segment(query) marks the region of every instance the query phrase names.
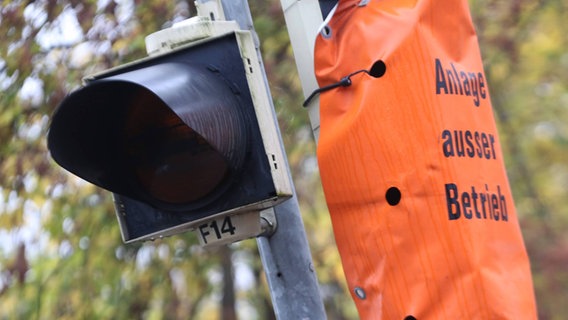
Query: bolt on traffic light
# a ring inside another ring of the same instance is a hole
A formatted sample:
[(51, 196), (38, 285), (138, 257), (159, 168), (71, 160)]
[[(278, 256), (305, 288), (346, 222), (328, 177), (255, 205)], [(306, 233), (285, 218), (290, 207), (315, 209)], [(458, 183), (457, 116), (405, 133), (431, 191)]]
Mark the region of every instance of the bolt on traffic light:
[(210, 218), (261, 210), (275, 205), (292, 196), (292, 188), (276, 125), (251, 34), (245, 31), (234, 31), (223, 35), (194, 42), (161, 55), (140, 60), (87, 78), (85, 86), (70, 94), (58, 107), (53, 115), (48, 138), (48, 147), (54, 160), (61, 166), (79, 177), (113, 193), (123, 238), (126, 242), (151, 239), (195, 228), (198, 223)]

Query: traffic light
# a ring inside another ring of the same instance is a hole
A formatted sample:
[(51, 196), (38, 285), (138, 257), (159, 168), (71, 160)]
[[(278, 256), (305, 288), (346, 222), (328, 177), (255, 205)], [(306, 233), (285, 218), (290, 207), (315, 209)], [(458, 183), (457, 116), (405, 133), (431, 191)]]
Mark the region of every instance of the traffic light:
[(250, 31), (234, 30), (221, 35), (195, 41), (165, 53), (133, 62), (87, 78), (83, 87), (72, 93), (60, 104), (53, 115), (48, 136), (48, 147), (54, 160), (61, 166), (79, 177), (113, 193), (116, 211), (124, 241), (148, 240), (197, 228), (209, 219), (242, 214), (271, 207), (291, 197), (293, 191), (263, 76)]

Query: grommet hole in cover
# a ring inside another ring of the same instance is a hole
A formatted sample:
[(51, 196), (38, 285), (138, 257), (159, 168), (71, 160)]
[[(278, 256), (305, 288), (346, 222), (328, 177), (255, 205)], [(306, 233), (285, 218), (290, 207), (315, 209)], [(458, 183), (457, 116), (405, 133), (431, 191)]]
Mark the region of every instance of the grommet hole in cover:
[(389, 205), (393, 206), (397, 205), (400, 201), (401, 199), (401, 193), (399, 189), (395, 187), (390, 187), (387, 191), (385, 195), (386, 200)]
[(324, 38), (328, 39), (331, 38), (332, 34), (332, 28), (327, 25), (326, 25), (322, 28), (321, 33), (321, 34)]
[(355, 295), (360, 299), (362, 300), (366, 299), (366, 292), (360, 287), (355, 287), (354, 290)]
[(371, 67), (368, 73), (370, 75), (373, 77), (378, 78), (383, 76), (386, 72), (386, 64), (381, 60), (377, 60)]

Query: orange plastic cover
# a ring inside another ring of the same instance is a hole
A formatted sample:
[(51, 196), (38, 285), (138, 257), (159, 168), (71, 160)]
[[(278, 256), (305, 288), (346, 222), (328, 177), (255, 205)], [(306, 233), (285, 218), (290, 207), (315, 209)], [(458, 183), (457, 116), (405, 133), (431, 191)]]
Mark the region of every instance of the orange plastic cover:
[(359, 70), (370, 70), (371, 74), (359, 73), (350, 76), (351, 84), (324, 91), (320, 97), (320, 133), (318, 156), (324, 190), (349, 287), (362, 319), (536, 319), (536, 310), (530, 268), (507, 178), (475, 31), (466, 0), (378, 1), (342, 0), (316, 41), (315, 54), (316, 75), (320, 87), (328, 86)]

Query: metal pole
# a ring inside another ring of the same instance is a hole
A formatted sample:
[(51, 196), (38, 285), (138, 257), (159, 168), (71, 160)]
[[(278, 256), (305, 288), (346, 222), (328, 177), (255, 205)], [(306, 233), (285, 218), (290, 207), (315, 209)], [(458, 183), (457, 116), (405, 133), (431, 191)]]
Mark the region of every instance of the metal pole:
[[(314, 49), (316, 36), (323, 23), (319, 0), (280, 0), (293, 50), (300, 79), (305, 97), (309, 96), (311, 92), (318, 88), (314, 70)], [(312, 130), (317, 144), (319, 137), (320, 120), (319, 117), (319, 96), (316, 96), (307, 107)]]
[[(274, 208), (277, 224), (276, 231), (269, 237), (262, 236), (257, 238), (258, 248), (267, 278), (274, 310), (276, 317), (283, 320), (314, 319), (326, 319), (325, 309), (322, 301), (305, 231), (295, 191), (294, 196), (289, 200), (279, 205)], [(224, 13), (226, 20), (235, 20), (240, 25), (241, 29), (250, 30), (254, 35), (257, 51), (267, 90), (269, 89), (260, 51), (258, 38), (255, 33), (249, 6), (247, 0), (221, 0)], [(271, 100), (271, 107), (274, 121), (278, 122)], [(199, 0), (199, 2), (207, 2), (207, 0)]]

